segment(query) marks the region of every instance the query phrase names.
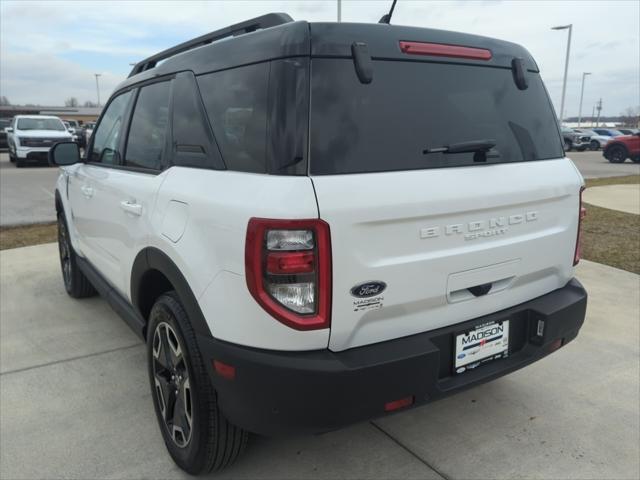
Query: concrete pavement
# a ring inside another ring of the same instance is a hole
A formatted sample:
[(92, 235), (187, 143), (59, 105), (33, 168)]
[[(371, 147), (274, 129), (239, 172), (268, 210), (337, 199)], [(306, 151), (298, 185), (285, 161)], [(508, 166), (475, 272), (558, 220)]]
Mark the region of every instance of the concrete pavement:
[[(587, 322), (576, 340), (550, 357), (499, 380), (424, 407), (324, 435), (276, 439), (254, 438), (241, 462), (214, 478), (632, 478), (640, 478), (639, 361), (640, 276), (583, 260), (577, 274), (590, 293)], [(144, 347), (102, 299), (73, 300), (64, 293), (54, 244), (0, 251), (0, 478), (190, 478), (175, 467), (165, 451), (153, 412), (146, 373)]]
[(59, 169), (50, 167), (30, 167), (17, 169), (14, 164), (9, 162), (7, 153), (0, 153), (0, 206), (0, 226), (40, 223), (56, 221), (54, 202), (55, 183)]
[(614, 185), (594, 187), (587, 188), (583, 193), (583, 199), (586, 203), (609, 209), (617, 210), (638, 215), (640, 214), (640, 184), (627, 184), (623, 185)]
[[(19, 169), (9, 162), (7, 153), (0, 153), (0, 203), (2, 207), (0, 211), (0, 226), (48, 222), (55, 222), (55, 212), (53, 202), (56, 178), (58, 169), (49, 167), (31, 167)], [(585, 178), (592, 178), (640, 174), (640, 164), (634, 164), (628, 161), (623, 164), (612, 164), (602, 157), (602, 152), (590, 152), (570, 152), (568, 155), (574, 162)]]

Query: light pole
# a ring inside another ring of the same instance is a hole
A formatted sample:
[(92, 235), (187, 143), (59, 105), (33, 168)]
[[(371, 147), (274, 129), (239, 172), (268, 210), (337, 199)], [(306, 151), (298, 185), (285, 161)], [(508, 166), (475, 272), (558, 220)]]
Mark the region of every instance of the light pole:
[(560, 116), (559, 120), (562, 125), (564, 111), (565, 95), (566, 91), (567, 77), (570, 51), (572, 31), (572, 24), (552, 27), (552, 30), (562, 30), (567, 29), (569, 30), (568, 37), (566, 53), (565, 67), (561, 101)]
[(340, 23), (341, 21), (341, 0), (337, 0), (337, 22)]
[(99, 84), (99, 80), (98, 80), (101, 75), (102, 74), (96, 73), (95, 72), (96, 83), (97, 95), (97, 99), (98, 107), (100, 107), (100, 97)]
[(583, 100), (584, 89), (585, 79), (587, 75), (591, 75), (591, 72), (583, 72), (582, 81), (581, 94), (579, 108), (578, 124), (578, 128), (580, 127), (581, 121), (581, 116)]

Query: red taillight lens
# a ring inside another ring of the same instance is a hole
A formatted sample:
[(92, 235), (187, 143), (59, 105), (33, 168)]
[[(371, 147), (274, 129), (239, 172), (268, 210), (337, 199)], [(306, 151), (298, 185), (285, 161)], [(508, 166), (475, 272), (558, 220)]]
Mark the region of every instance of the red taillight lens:
[(310, 273), (314, 272), (315, 262), (315, 254), (312, 252), (288, 252), (284, 253), (267, 253), (267, 273), (272, 274), (293, 274)]
[(308, 330), (328, 328), (330, 324), (331, 294), (331, 250), (329, 224), (319, 219), (303, 220), (277, 220), (258, 218), (251, 218), (248, 224), (245, 251), (245, 265), (247, 286), (254, 299), (273, 317), (292, 328), (299, 330)]
[(575, 249), (573, 265), (575, 266), (579, 263), (581, 256), (582, 228), (582, 222), (586, 215), (586, 209), (583, 205), (582, 198), (582, 194), (586, 187), (581, 187), (580, 192), (579, 218), (578, 221), (578, 230)]
[(492, 57), (492, 51), (485, 49), (462, 46), (422, 42), (400, 41), (400, 48), (403, 53), (408, 54), (453, 57), (489, 61)]

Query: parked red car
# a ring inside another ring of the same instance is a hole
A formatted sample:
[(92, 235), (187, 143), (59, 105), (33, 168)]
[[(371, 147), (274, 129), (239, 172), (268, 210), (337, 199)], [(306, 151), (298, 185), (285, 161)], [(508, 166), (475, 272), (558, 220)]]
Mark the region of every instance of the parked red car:
[(626, 135), (614, 137), (606, 144), (603, 150), (603, 156), (612, 163), (623, 163), (627, 158), (631, 158), (632, 161), (636, 163), (640, 163), (640, 133), (636, 133), (632, 135)]

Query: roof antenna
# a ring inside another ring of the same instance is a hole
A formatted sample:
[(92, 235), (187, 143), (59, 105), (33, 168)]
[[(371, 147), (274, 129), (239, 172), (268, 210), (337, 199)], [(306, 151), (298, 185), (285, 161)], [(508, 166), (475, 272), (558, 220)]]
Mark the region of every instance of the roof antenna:
[(390, 22), (397, 0), (393, 0), (390, 12), (382, 16), (378, 23), (385, 24), (390, 24)]

